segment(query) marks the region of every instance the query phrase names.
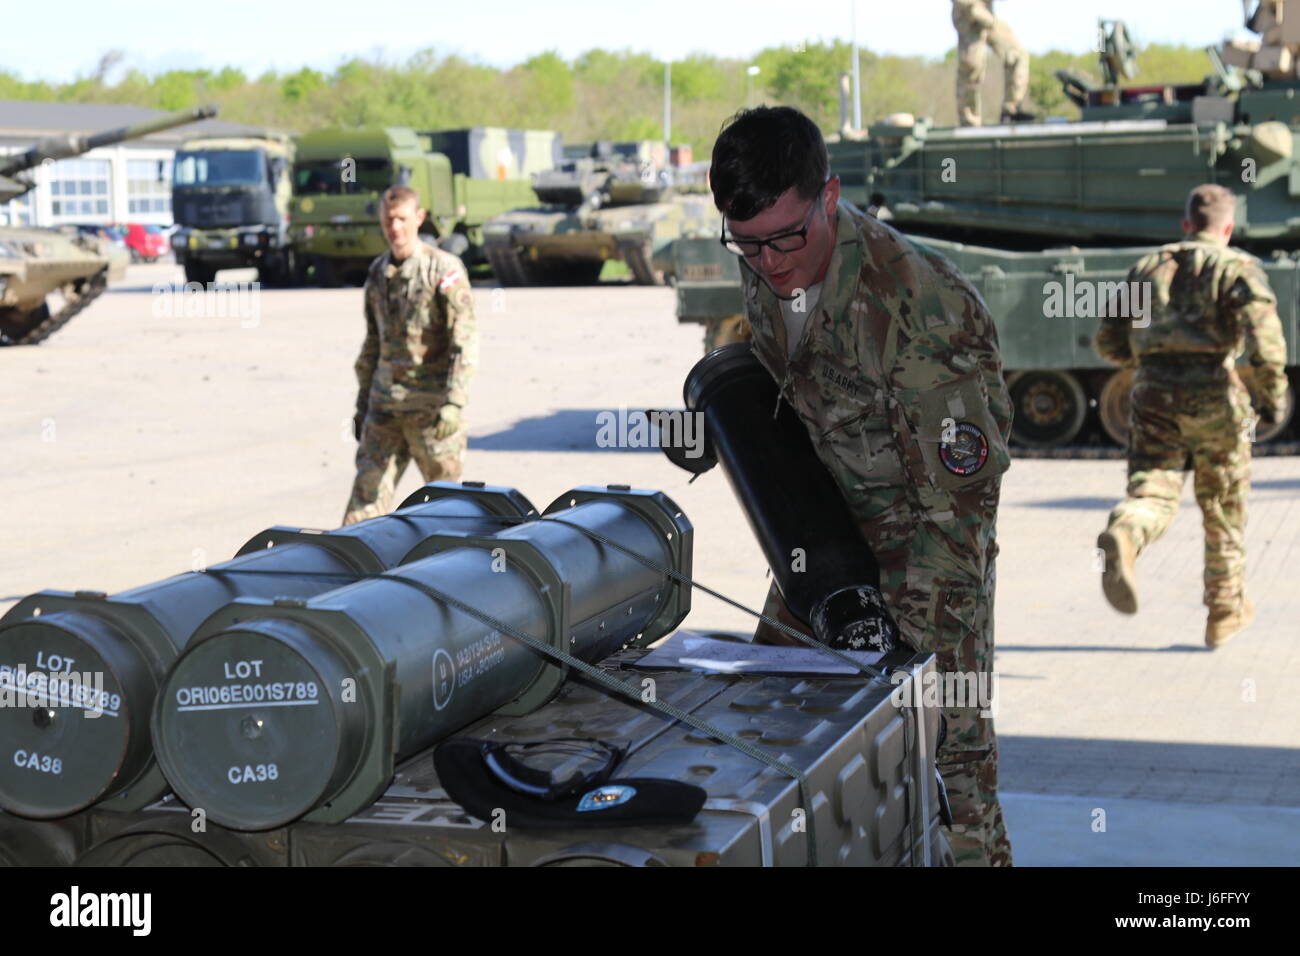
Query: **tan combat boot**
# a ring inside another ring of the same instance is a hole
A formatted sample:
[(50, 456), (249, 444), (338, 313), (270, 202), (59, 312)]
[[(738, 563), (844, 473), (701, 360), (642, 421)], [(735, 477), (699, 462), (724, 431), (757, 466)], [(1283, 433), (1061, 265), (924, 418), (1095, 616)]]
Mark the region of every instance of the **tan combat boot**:
[(1138, 607), (1134, 561), (1138, 552), (1130, 536), (1124, 529), (1108, 529), (1097, 538), (1097, 546), (1104, 553), (1105, 565), (1102, 575), (1102, 586), (1105, 597), (1116, 610), (1126, 614), (1136, 614)]
[(1241, 602), (1237, 607), (1212, 607), (1209, 612), (1205, 637), (1207, 647), (1215, 648), (1226, 643), (1239, 632), (1248, 627), (1255, 620), (1255, 609), (1252, 601), (1244, 595)]

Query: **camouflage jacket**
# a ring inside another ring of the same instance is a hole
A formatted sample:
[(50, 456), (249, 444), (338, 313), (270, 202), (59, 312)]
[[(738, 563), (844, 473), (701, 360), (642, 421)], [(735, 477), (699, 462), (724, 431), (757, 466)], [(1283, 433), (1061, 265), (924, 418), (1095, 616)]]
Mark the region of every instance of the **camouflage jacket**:
[(390, 411), (434, 410), (449, 402), (464, 407), (468, 398), (467, 391), (477, 363), (477, 331), (468, 274), (460, 258), (421, 242), (416, 253), (395, 267), (388, 252), (372, 261), (364, 288), (364, 304), (367, 334), (355, 367), (359, 385), (357, 408)]
[(838, 207), (836, 243), (820, 295), (791, 359), (778, 297), (746, 264), (741, 269), (754, 352), (804, 422), (819, 454), (857, 517), (882, 569), (882, 586), (906, 632), (922, 637), (936, 631), (944, 604), (971, 629), (977, 598), (991, 585), (1000, 476), (1009, 466), (1010, 403), (1002, 373), (995, 327), (981, 298), (950, 262), (842, 201)]
[[(1128, 282), (1150, 284), (1149, 314), (1137, 316), (1118, 308), (1101, 320), (1094, 344), (1100, 357), (1120, 365), (1157, 364), (1160, 356), (1204, 357), (1226, 367), (1246, 348), (1255, 372), (1262, 407), (1282, 408), (1286, 395), (1285, 344), (1274, 295), (1259, 259), (1241, 250), (1218, 244), (1208, 233), (1200, 233), (1185, 241), (1169, 244), (1142, 258), (1129, 273)], [(1206, 363), (1167, 367), (1162, 376), (1191, 382), (1216, 366)]]

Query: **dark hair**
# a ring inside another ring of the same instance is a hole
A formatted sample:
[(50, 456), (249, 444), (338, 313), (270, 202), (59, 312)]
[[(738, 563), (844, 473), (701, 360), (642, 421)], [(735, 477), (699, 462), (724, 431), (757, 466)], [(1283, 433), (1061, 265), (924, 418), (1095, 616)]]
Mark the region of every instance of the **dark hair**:
[(1189, 194), (1186, 206), (1185, 217), (1197, 232), (1222, 227), (1235, 218), (1235, 199), (1232, 193), (1224, 187), (1216, 184), (1205, 184), (1194, 188)]
[(714, 146), (710, 171), (710, 181), (716, 207), (731, 220), (748, 220), (771, 207), (792, 186), (802, 199), (813, 199), (826, 181), (829, 163), (825, 143), (820, 130), (805, 114), (791, 107), (759, 107), (738, 112), (726, 123)]
[(420, 206), (420, 196), (416, 190), (403, 184), (389, 186), (382, 195), (381, 202), (384, 206), (396, 206), (408, 202), (413, 202), (418, 210)]

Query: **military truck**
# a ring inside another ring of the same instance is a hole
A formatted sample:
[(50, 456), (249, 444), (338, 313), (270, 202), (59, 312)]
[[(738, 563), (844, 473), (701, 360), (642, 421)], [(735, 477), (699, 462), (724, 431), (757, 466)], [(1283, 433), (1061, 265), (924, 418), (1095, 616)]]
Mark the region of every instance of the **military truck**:
[(222, 269), (257, 267), (260, 281), (269, 285), (289, 285), (297, 271), (294, 252), (287, 238), (293, 144), (288, 134), (266, 132), (259, 135), (236, 137), (206, 137), (186, 142), (173, 159), (173, 213), (179, 229), (172, 236), (173, 249), (188, 281), (207, 283)]
[(301, 269), (310, 269), (317, 284), (330, 285), (345, 279), (361, 280), (370, 262), (388, 248), (379, 224), (380, 195), (388, 186), (400, 183), (418, 190), (427, 215), (422, 230), (427, 239), (464, 258), (469, 266), (483, 262), (481, 226), (490, 218), (523, 202), (532, 194), (528, 174), (553, 167), (560, 160), (560, 140), (556, 132), (481, 128), (420, 132), (404, 127), (373, 128), (329, 129), (301, 136), (294, 165), (290, 235)]
[[(1096, 356), (1091, 345), (1101, 310), (1123, 304), (1127, 271), (1153, 245), (1178, 240), (1186, 193), (1201, 182), (1218, 182), (1237, 195), (1235, 243), (1261, 256), (1279, 302), (1293, 383), (1297, 372), (1300, 236), (1300, 81), (1270, 66), (1300, 52), (1300, 23), (1297, 16), (1294, 41), (1263, 30), (1273, 40), (1252, 51), (1231, 43), (1208, 51), (1212, 73), (1200, 84), (1124, 87), (1121, 82), (1134, 73), (1133, 51), (1121, 22), (1105, 21), (1099, 26), (1103, 84), (1072, 73), (1057, 74), (1066, 92), (1081, 108), (1080, 120), (941, 129), (903, 114), (828, 143), (832, 172), (841, 178), (844, 197), (950, 258), (980, 291), (996, 320), (1015, 413), (1012, 439), (1021, 447), (1046, 448), (1101, 441), (1100, 432), (1120, 446), (1127, 445), (1130, 370), (1117, 370)], [(674, 246), (679, 320), (705, 322), (741, 312), (738, 265), (713, 238)], [(1275, 426), (1259, 425), (1257, 441), (1273, 441), (1289, 429), (1294, 407), (1294, 387), (1287, 408)], [(1242, 379), (1251, 388), (1250, 368), (1241, 367)]]
[(662, 265), (655, 259), (674, 239), (705, 228), (712, 218), (712, 205), (700, 183), (693, 183), (668, 164), (663, 142), (594, 143), (587, 156), (568, 156), (558, 168), (535, 175), (533, 189), (541, 206), (515, 209), (490, 221), (485, 227), (486, 253), (501, 285), (588, 284), (597, 281), (607, 260), (624, 261), (637, 285), (663, 284)]
[[(109, 240), (69, 230), (0, 226), (0, 345), (39, 344), (64, 325), (106, 290), (110, 271), (119, 270), (120, 252), (108, 248)], [(45, 162), (78, 156), (93, 149), (136, 138), (217, 115), (215, 106), (206, 106), (170, 114), (157, 119), (87, 136), (62, 136), (46, 139), (24, 152), (0, 159), (0, 205), (27, 194), (36, 183), (27, 173)]]

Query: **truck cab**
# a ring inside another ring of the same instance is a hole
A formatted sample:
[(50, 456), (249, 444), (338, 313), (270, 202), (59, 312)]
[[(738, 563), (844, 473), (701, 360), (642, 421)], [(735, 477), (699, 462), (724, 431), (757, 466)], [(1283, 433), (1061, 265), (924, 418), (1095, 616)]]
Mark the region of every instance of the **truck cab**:
[(179, 228), (171, 239), (177, 259), (183, 265), (187, 281), (209, 283), (221, 269), (254, 267), (265, 284), (287, 284), (295, 272), (294, 256), (288, 242), (288, 222), (293, 146), (288, 137), (270, 134), (263, 137), (211, 138), (190, 141), (176, 154), (173, 169), (173, 212)]
[(490, 128), (421, 132), (402, 127), (321, 130), (304, 136), (298, 142), (293, 178), (291, 242), (319, 285), (332, 285), (344, 280), (363, 281), (369, 263), (388, 248), (380, 226), (380, 200), (385, 189), (399, 183), (417, 190), (427, 217), (421, 229), (427, 240), (463, 258), (469, 266), (482, 261), (482, 225), (488, 218), (529, 200), (533, 192), (527, 175), (539, 168), (550, 168), (558, 157), (558, 135), (549, 131), (521, 131)]

